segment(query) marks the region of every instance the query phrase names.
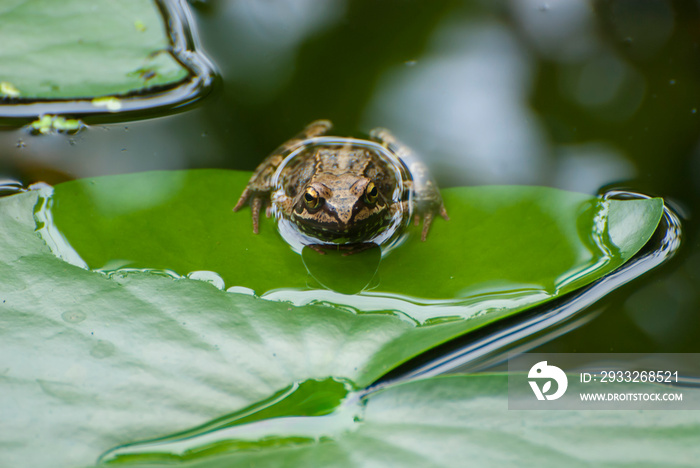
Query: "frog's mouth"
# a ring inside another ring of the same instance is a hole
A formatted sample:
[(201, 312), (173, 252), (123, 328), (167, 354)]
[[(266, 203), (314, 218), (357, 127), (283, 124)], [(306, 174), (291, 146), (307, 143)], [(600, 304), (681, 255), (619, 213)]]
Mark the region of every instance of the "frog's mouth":
[(344, 223), (325, 223), (306, 219), (301, 222), (295, 223), (299, 230), (305, 234), (321, 241), (341, 244), (371, 242), (375, 237), (386, 229), (390, 223), (386, 216), (374, 216), (366, 219), (360, 222)]

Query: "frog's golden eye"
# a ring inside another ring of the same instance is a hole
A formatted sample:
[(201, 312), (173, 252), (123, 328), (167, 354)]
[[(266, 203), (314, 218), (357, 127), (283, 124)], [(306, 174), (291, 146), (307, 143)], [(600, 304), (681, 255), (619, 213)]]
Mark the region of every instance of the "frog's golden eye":
[(309, 209), (314, 209), (318, 207), (320, 202), (320, 197), (317, 191), (312, 187), (308, 187), (304, 195), (304, 201), (306, 205)]
[(367, 186), (366, 191), (365, 189), (365, 194), (367, 202), (371, 203), (375, 203), (377, 201), (378, 197), (378, 190), (376, 186), (373, 182), (370, 182)]

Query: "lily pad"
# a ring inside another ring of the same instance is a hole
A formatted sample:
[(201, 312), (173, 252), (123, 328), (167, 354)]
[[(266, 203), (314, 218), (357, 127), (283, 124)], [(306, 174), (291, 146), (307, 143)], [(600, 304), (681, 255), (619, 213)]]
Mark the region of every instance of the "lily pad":
[(4, 0), (0, 8), (0, 82), (4, 83), (4, 97), (27, 99), (48, 99), (89, 98), (112, 95), (125, 95), (156, 87), (173, 85), (184, 80), (190, 73), (171, 53), (170, 40), (162, 17), (154, 0), (121, 0), (117, 2), (106, 0)]
[[(287, 395), (294, 407), (277, 405), (277, 418), (251, 421), (250, 417), (235, 415), (215, 429), (209, 426), (161, 440), (119, 448), (106, 454), (104, 458), (110, 465), (149, 468), (176, 466), (211, 468), (236, 466), (277, 467), (317, 466), (350, 468), (372, 466), (437, 467), (462, 465), (465, 460), (475, 466), (666, 466), (671, 458), (674, 466), (695, 466), (700, 450), (696, 442), (700, 424), (693, 411), (593, 411), (589, 410), (535, 411), (507, 410), (507, 376), (496, 374), (442, 377), (396, 385), (359, 402), (351, 393), (333, 415), (327, 411), (328, 400), (337, 400), (338, 394), (308, 393), (299, 388)], [(653, 393), (668, 392), (670, 388), (656, 384), (617, 384), (615, 392)], [(684, 396), (697, 400), (700, 396), (698, 389), (684, 389)]]
[(111, 270), (122, 268), (168, 270), (184, 276), (197, 271), (215, 272), (227, 288), (245, 288), (267, 299), (290, 301), (298, 305), (322, 302), (336, 304), (357, 311), (398, 313), (419, 324), (487, 315), (500, 316), (538, 304), (584, 286), (619, 267), (643, 246), (655, 230), (663, 211), (662, 199), (625, 201), (609, 200), (543, 187), (505, 186), (452, 188), (442, 191), (451, 216), (451, 221), (436, 220), (426, 243), (413, 235), (399, 248), (383, 258), (370, 254), (354, 258), (318, 255), (312, 250), (299, 257), (277, 235), (274, 220), (262, 220), (260, 236), (252, 233), (249, 209), (234, 213), (230, 209), (249, 178), (249, 173), (217, 170), (173, 172), (155, 172), (79, 180), (58, 185), (52, 200), (51, 214), (57, 228), (90, 269)]
[[(183, 431), (268, 398), (283, 389), (314, 379), (340, 381), (361, 389), (402, 362), (442, 342), (527, 307), (528, 300), (510, 303), (512, 307), (473, 314), (456, 300), (453, 321), (437, 323), (409, 317), (418, 306), (430, 317), (444, 317), (445, 309), (429, 303), (413, 305), (402, 296), (394, 304), (410, 304), (404, 309), (378, 309), (362, 314), (349, 301), (363, 294), (349, 295), (318, 288), (301, 259), (277, 235), (273, 221), (264, 222), (261, 235), (253, 236), (248, 212), (232, 213), (230, 207), (250, 174), (229, 171), (192, 171), (139, 174), (82, 180), (57, 186), (52, 198), (29, 192), (0, 199), (0, 357), (0, 407), (4, 409), (0, 433), (0, 464), (11, 466), (80, 466), (93, 462), (102, 452), (121, 444)], [(595, 226), (603, 226), (620, 201), (595, 209), (601, 202), (585, 195), (535, 188), (531, 196), (510, 201), (523, 209), (505, 209), (506, 215), (545, 213), (565, 245), (574, 244), (580, 257), (562, 256), (576, 268), (594, 266)], [(412, 261), (431, 262), (438, 243), (463, 242), (465, 228), (478, 225), (459, 218), (489, 207), (467, 203), (482, 188), (445, 190), (445, 198), (454, 220), (436, 223), (426, 243), (412, 239), (379, 262), (379, 289), (396, 270), (384, 269), (385, 262), (408, 270)], [(610, 250), (603, 265), (565, 284), (550, 297), (611, 271), (645, 243), (659, 221), (661, 200), (633, 202), (621, 217), (639, 227), (617, 233), (603, 245)], [(309, 296), (333, 293), (334, 303), (300, 306), (222, 290), (230, 285), (237, 291), (254, 289), (272, 299), (278, 291), (299, 291)], [(545, 209), (540, 203), (551, 197), (569, 198)], [(541, 269), (531, 256), (533, 267), (540, 274), (551, 266), (544, 258)], [(68, 263), (55, 254), (75, 263), (106, 270), (101, 273)], [(529, 229), (546, 227), (538, 217), (527, 225)], [(192, 273), (213, 283), (180, 277)], [(455, 270), (460, 264), (446, 262), (444, 268)], [(512, 198), (518, 189), (505, 188)], [(495, 196), (499, 188), (484, 188)], [(35, 232), (37, 228), (54, 251)], [(550, 244), (546, 252), (559, 252)], [(454, 247), (443, 250), (453, 256)]]

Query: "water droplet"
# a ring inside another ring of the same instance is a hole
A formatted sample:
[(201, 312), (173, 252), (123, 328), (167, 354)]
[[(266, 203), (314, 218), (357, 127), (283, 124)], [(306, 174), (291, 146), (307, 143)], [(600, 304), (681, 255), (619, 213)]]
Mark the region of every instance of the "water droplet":
[(409, 60), (404, 62), (405, 65), (411, 67), (416, 65), (417, 63), (417, 61), (415, 60)]
[(87, 316), (84, 312), (78, 311), (65, 311), (61, 316), (63, 320), (69, 323), (79, 323), (85, 320)]
[(670, 85), (674, 85), (676, 84), (676, 80), (675, 79), (671, 79), (669, 82)]
[(691, 112), (692, 114), (696, 114), (697, 112), (697, 108), (693, 108), (692, 110), (691, 108)]
[(246, 287), (240, 286), (232, 286), (226, 290), (227, 292), (231, 293), (246, 294), (244, 295), (256, 296), (255, 291), (252, 289)]
[(22, 148), (26, 147), (26, 144), (23, 139), (19, 139), (16, 144), (17, 148)]
[(218, 289), (223, 290), (225, 289), (225, 283), (223, 279), (220, 275), (215, 272), (202, 270), (200, 271), (194, 271), (188, 274), (187, 278), (194, 280), (198, 280), (206, 282), (211, 284)]

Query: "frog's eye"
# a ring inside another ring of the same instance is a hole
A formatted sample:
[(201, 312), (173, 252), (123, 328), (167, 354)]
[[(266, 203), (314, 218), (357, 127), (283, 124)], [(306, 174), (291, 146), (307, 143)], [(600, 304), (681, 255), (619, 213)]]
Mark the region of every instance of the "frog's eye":
[(367, 186), (365, 193), (366, 198), (368, 203), (374, 203), (377, 201), (378, 197), (378, 190), (376, 186), (373, 182), (370, 182)]
[(317, 191), (313, 187), (308, 187), (304, 195), (304, 201), (306, 205), (309, 209), (314, 209), (318, 207), (320, 202), (320, 197)]

